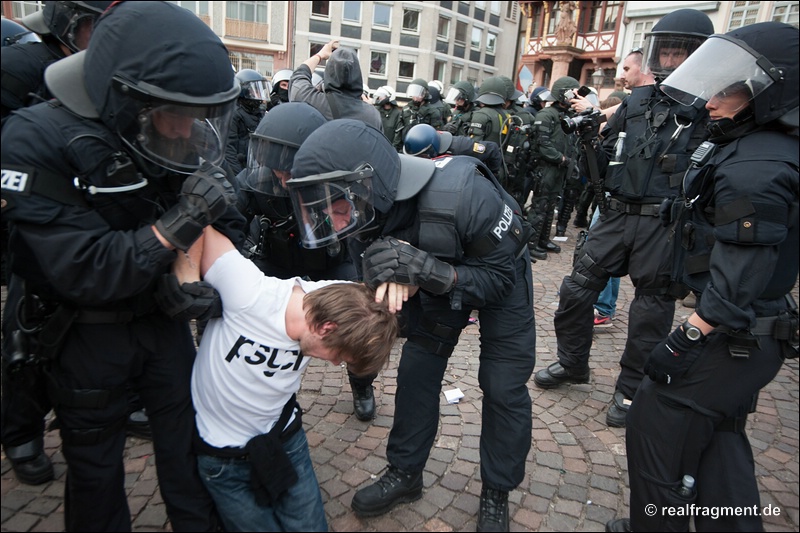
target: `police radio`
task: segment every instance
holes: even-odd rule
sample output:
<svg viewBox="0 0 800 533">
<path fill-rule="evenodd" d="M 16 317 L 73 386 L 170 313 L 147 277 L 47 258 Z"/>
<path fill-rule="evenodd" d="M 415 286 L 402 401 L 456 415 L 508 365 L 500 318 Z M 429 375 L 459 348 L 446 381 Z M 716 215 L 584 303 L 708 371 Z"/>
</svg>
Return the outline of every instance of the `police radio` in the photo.
<svg viewBox="0 0 800 533">
<path fill-rule="evenodd" d="M 693 153 L 690 158 L 691 161 L 695 167 L 700 167 L 706 165 L 713 156 L 716 150 L 717 145 L 708 141 L 704 141 Z"/>
</svg>

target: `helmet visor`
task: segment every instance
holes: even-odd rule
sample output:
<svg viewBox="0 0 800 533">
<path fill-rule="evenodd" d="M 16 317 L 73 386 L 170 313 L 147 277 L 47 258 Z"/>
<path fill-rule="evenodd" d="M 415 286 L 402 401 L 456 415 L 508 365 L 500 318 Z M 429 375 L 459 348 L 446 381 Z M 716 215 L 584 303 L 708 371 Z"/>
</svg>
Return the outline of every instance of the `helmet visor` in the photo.
<svg viewBox="0 0 800 533">
<path fill-rule="evenodd" d="M 356 171 L 338 171 L 291 180 L 287 183 L 295 214 L 298 221 L 303 245 L 308 248 L 321 248 L 333 243 L 344 237 L 356 234 L 368 227 L 375 217 L 375 213 L 372 201 L 372 170 L 369 166 Z"/>
<path fill-rule="evenodd" d="M 269 82 L 261 80 L 249 82 L 243 87 L 243 92 L 242 97 L 252 100 L 264 101 L 269 100 L 270 89 Z"/>
<path fill-rule="evenodd" d="M 289 194 L 281 179 L 273 170 L 289 173 L 298 148 L 257 134 L 251 134 L 248 152 L 247 176 L 244 184 L 252 191 L 273 196 L 288 196 Z"/>
<path fill-rule="evenodd" d="M 458 99 L 466 100 L 466 96 L 464 92 L 455 87 L 451 87 L 448 91 L 444 99 L 445 102 L 451 105 L 455 105 Z"/>
<path fill-rule="evenodd" d="M 743 104 L 752 99 L 772 84 L 773 80 L 759 63 L 759 57 L 734 42 L 723 37 L 708 38 L 709 39 L 677 69 L 663 81 L 661 87 L 664 93 L 683 105 L 692 105 L 699 100 L 707 102 L 713 98 L 729 100 L 735 98 L 742 100 Z"/>
<path fill-rule="evenodd" d="M 412 98 L 416 97 L 420 97 L 424 96 L 426 89 L 427 88 L 420 85 L 410 84 L 407 89 L 407 95 Z"/>
<path fill-rule="evenodd" d="M 183 173 L 191 173 L 198 169 L 204 161 L 217 165 L 224 159 L 227 131 L 234 108 L 234 102 L 212 106 L 189 106 L 171 103 L 148 105 L 139 111 L 137 119 L 127 131 L 119 132 L 122 138 L 143 156 L 168 169 Z"/>
<path fill-rule="evenodd" d="M 643 62 L 642 73 L 651 73 L 654 77 L 662 79 L 671 73 L 687 59 L 706 39 L 705 37 L 677 34 L 663 34 L 658 33 L 647 36 L 643 54 Z"/>
</svg>

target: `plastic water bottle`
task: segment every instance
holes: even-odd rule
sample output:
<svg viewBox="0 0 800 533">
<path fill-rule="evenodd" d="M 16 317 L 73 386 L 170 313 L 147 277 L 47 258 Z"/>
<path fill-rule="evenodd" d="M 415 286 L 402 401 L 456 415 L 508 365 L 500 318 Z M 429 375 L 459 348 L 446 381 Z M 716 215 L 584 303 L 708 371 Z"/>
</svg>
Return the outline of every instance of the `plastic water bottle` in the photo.
<svg viewBox="0 0 800 533">
<path fill-rule="evenodd" d="M 695 480 L 692 476 L 687 474 L 683 476 L 680 486 L 675 491 L 682 497 L 688 499 L 692 498 L 694 495 L 694 490 Z"/>
<path fill-rule="evenodd" d="M 614 151 L 614 160 L 608 164 L 612 165 L 618 165 L 622 163 L 622 157 L 626 136 L 626 132 L 619 132 L 617 140 L 615 144 Z"/>
</svg>

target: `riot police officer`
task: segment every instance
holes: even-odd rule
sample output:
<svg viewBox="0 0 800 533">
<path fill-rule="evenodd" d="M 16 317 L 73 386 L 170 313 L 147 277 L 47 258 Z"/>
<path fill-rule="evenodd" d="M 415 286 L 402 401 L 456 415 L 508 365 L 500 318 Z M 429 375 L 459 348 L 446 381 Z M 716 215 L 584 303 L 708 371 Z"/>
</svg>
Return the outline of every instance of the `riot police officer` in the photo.
<svg viewBox="0 0 800 533">
<path fill-rule="evenodd" d="M 433 107 L 437 108 L 441 114 L 442 126 L 448 123 L 452 117 L 452 110 L 448 104 L 443 99 L 444 86 L 440 80 L 434 80 L 428 83 L 428 89 L 430 96 L 429 104 Z"/>
<path fill-rule="evenodd" d="M 47 1 L 41 10 L 31 14 L 22 19 L 22 25 L 39 35 L 41 42 L 22 43 L 2 48 L 2 85 L 0 89 L 0 115 L 4 121 L 10 112 L 48 98 L 49 94 L 46 90 L 43 79 L 43 72 L 48 65 L 73 53 L 85 49 L 91 37 L 94 22 L 112 2 L 102 1 L 75 2 L 71 1 Z M 36 95 L 37 99 L 31 100 L 31 93 Z"/>
<path fill-rule="evenodd" d="M 557 361 L 535 374 L 534 381 L 540 388 L 554 388 L 566 383 L 587 383 L 590 377 L 589 364 L 593 306 L 610 277 L 630 276 L 636 290 L 629 312 L 629 325 L 626 346 L 620 361 L 621 369 L 606 420 L 611 427 L 624 427 L 628 408 L 642 379 L 645 360 L 659 338 L 666 336 L 672 323 L 678 286 L 671 284 L 672 253 L 668 243 L 668 231 L 659 223 L 658 214 L 662 200 L 676 195 L 678 185 L 689 164 L 689 157 L 708 135 L 705 128 L 708 116 L 701 103 L 683 107 L 660 91 L 659 83 L 696 49 L 714 30 L 708 15 L 693 9 L 681 9 L 665 15 L 646 37 L 645 68 L 654 75 L 657 84 L 637 87 L 610 119 L 607 138 L 611 140 L 618 131 L 627 133 L 623 143 L 618 144 L 620 160 L 609 163 L 606 174 L 606 186 L 611 195 L 606 212 L 594 226 L 571 275 L 565 278 L 561 286 L 559 306 L 555 314 L 554 323 L 558 342 Z M 604 151 L 598 151 L 598 159 L 604 161 Z"/>
<path fill-rule="evenodd" d="M 10 46 L 18 43 L 33 42 L 40 42 L 41 40 L 34 32 L 15 22 L 2 16 L 0 23 L 1 32 L 0 37 L 0 46 Z"/>
<path fill-rule="evenodd" d="M 371 285 L 394 282 L 420 288 L 403 308 L 408 321 L 408 338 L 403 347 L 397 377 L 397 391 L 394 421 L 387 445 L 388 471 L 376 482 L 357 491 L 351 505 L 359 516 L 375 516 L 387 512 L 398 503 L 418 500 L 422 493 L 422 472 L 437 432 L 439 398 L 446 365 L 473 309 L 480 313 L 481 343 L 479 382 L 484 394 L 480 451 L 482 483 L 478 521 L 478 530 L 508 531 L 508 495 L 524 478 L 525 459 L 531 444 L 531 400 L 526 385 L 535 361 L 535 344 L 531 272 L 519 207 L 480 162 L 468 157 L 439 158 L 436 162 L 397 154 L 380 132 L 355 121 L 338 120 L 320 127 L 304 142 L 296 156 L 289 186 L 305 244 L 319 247 L 347 235 L 369 245 L 364 254 L 364 280 Z"/>
<path fill-rule="evenodd" d="M 289 92 L 290 79 L 293 73 L 292 69 L 281 69 L 273 75 L 271 82 L 272 87 L 271 88 L 270 98 L 266 105 L 267 112 L 276 106 L 290 101 Z"/>
<path fill-rule="evenodd" d="M 482 162 L 495 176 L 500 172 L 503 161 L 500 148 L 497 144 L 490 141 L 480 142 L 475 142 L 469 138 L 453 136 L 448 132 L 437 132 L 433 127 L 426 124 L 419 124 L 411 128 L 403 144 L 403 153 L 411 156 L 433 158 L 446 155 L 458 155 L 474 157 Z"/>
<path fill-rule="evenodd" d="M 402 113 L 395 98 L 395 93 L 393 88 L 389 86 L 382 86 L 375 91 L 374 98 L 374 105 L 380 114 L 384 133 L 387 138 L 399 152 L 402 148 L 402 134 L 403 130 Z"/>
<path fill-rule="evenodd" d="M 189 381 L 195 352 L 188 321 L 170 320 L 156 305 L 154 293 L 159 277 L 168 272 L 178 250 L 186 250 L 211 222 L 238 243 L 243 239 L 241 215 L 228 203 L 232 188 L 211 165 L 222 163 L 227 129 L 239 92 L 225 47 L 218 37 L 192 13 L 168 2 L 147 3 L 127 2 L 114 5 L 97 21 L 89 48 L 53 64 L 44 72 L 48 88 L 57 100 L 17 111 L 7 121 L 2 138 L 3 217 L 12 224 L 10 253 L 12 274 L 25 285 L 21 302 L 8 300 L 5 310 L 16 309 L 13 339 L 16 353 L 41 359 L 60 426 L 63 453 L 67 461 L 65 530 L 131 531 L 123 464 L 128 382 L 138 391 L 150 416 L 160 489 L 173 530 L 180 531 L 213 531 L 213 504 L 200 481 L 191 447 L 194 422 Z"/>
<path fill-rule="evenodd" d="M 254 69 L 241 69 L 235 76 L 241 87 L 241 91 L 228 135 L 228 141 L 226 149 L 226 161 L 229 166 L 229 171 L 234 175 L 238 174 L 247 163 L 247 149 L 251 134 L 255 129 L 264 115 L 265 103 L 269 96 L 270 91 L 266 78 Z"/>
<path fill-rule="evenodd" d="M 358 275 L 345 242 L 336 242 L 324 248 L 310 249 L 302 246 L 297 221 L 292 211 L 292 206 L 285 183 L 291 178 L 291 167 L 297 149 L 312 132 L 326 122 L 325 117 L 312 106 L 298 102 L 290 102 L 274 109 L 261 121 L 251 139 L 248 166 L 237 178 L 239 193 L 238 206 L 250 223 L 248 238 L 243 251 L 266 275 L 285 279 L 299 275 L 315 281 L 326 279 L 357 280 Z M 375 404 L 373 382 L 377 375 L 359 376 L 348 373 L 353 396 L 354 412 L 358 420 L 371 421 L 375 416 Z"/>
<path fill-rule="evenodd" d="M 411 101 L 402 108 L 403 132 L 402 139 L 404 139 L 412 127 L 417 124 L 428 124 L 439 130 L 444 124 L 440 110 L 430 105 L 430 94 L 427 81 L 418 77 L 410 83 L 406 91 Z"/>
<path fill-rule="evenodd" d="M 458 81 L 449 90 L 444 100 L 446 104 L 455 106 L 450 121 L 445 124 L 441 129 L 457 136 L 467 136 L 469 127 L 471 123 L 472 113 L 475 107 L 475 91 L 473 85 L 466 81 Z"/>
<path fill-rule="evenodd" d="M 501 75 L 506 87 L 506 101 L 503 107 L 509 114 L 508 132 L 505 137 L 502 149 L 506 179 L 503 184 L 507 191 L 516 199 L 520 206 L 524 207 L 529 195 L 534 171 L 534 159 L 532 138 L 533 132 L 534 115 L 518 105 L 518 100 L 525 95 L 516 88 L 512 79 Z M 531 256 L 537 259 L 546 259 L 546 253 L 531 250 Z"/>
<path fill-rule="evenodd" d="M 555 100 L 549 90 L 545 87 L 537 87 L 530 93 L 528 100 L 528 104 L 523 108 L 534 116 L 545 107 L 547 102 L 552 102 Z"/>
<path fill-rule="evenodd" d="M 581 86 L 577 80 L 566 75 L 555 81 L 551 89 L 555 102 L 536 114 L 533 126 L 534 155 L 538 161 L 539 175 L 533 191 L 533 203 L 528 216 L 534 231 L 531 243 L 532 250 L 539 252 L 560 252 L 561 248 L 550 240 L 550 233 L 556 204 L 566 179 L 576 168 L 577 151 L 574 136 L 563 131 L 560 121 L 566 116 L 571 116 L 570 101 L 573 93 Z"/>
<path fill-rule="evenodd" d="M 629 467 L 631 518 L 609 522 L 606 531 L 688 531 L 690 515 L 672 516 L 660 510 L 670 507 L 761 509 L 752 453 L 745 430 L 748 411 L 752 412 L 758 392 L 776 376 L 785 358 L 797 358 L 798 314 L 791 292 L 798 275 L 799 210 L 798 105 L 800 34 L 797 28 L 783 23 L 767 22 L 742 27 L 723 35 L 713 35 L 661 84 L 663 92 L 687 106 L 701 100 L 710 114 L 709 139 L 692 156 L 675 209 L 664 209 L 664 222 L 675 225 L 676 274 L 698 294 L 695 313 L 652 349 L 645 368 L 646 373 L 627 416 L 626 444 Z M 762 531 L 761 513 L 736 513 L 711 517 L 701 514 L 694 517 L 696 531 Z M 658 510 L 652 514 L 644 513 L 648 503 Z"/>
</svg>

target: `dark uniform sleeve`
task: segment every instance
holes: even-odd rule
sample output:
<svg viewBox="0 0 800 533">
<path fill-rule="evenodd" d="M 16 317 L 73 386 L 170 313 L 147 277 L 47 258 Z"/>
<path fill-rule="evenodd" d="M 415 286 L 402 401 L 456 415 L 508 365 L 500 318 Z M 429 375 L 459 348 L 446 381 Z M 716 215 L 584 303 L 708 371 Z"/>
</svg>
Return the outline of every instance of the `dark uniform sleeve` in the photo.
<svg viewBox="0 0 800 533">
<path fill-rule="evenodd" d="M 511 215 L 512 206 L 508 204 L 489 180 L 476 174 L 462 196 L 462 205 L 458 205 L 456 225 L 465 247 L 491 234 L 503 236 L 497 246 L 488 253 L 479 257 L 465 257 L 461 264 L 455 264 L 458 278 L 456 285 L 451 294 L 451 303 L 455 305 L 461 301 L 465 306 L 480 307 L 489 302 L 495 303 L 503 301 L 511 291 L 516 281 L 514 267 L 517 243 L 509 234 L 506 222 Z"/>
<path fill-rule="evenodd" d="M 478 141 L 465 137 L 453 136 L 450 148 L 448 152 L 454 155 L 462 155 L 474 157 L 484 163 L 496 177 L 500 175 L 501 168 L 503 163 L 502 154 L 497 143 L 490 141 Z"/>
<path fill-rule="evenodd" d="M 544 110 L 536 115 L 534 123 L 534 130 L 537 142 L 539 155 L 546 161 L 555 165 L 560 164 L 564 155 L 561 151 L 558 150 L 552 141 L 552 137 L 556 128 L 560 128 L 560 125 L 557 114 Z"/>
<path fill-rule="evenodd" d="M 711 281 L 703 292 L 697 314 L 712 325 L 724 325 L 735 330 L 748 329 L 756 320 L 752 304 L 759 298 L 776 275 L 776 269 L 785 269 L 791 266 L 779 261 L 780 248 L 789 234 L 790 216 L 795 218 L 793 224 L 797 225 L 798 169 L 780 161 L 751 161 L 733 163 L 717 170 L 715 177 L 715 210 L 717 221 L 714 233 L 716 241 L 712 250 L 710 261 Z M 746 201 L 755 207 L 755 214 L 743 209 L 739 217 L 735 207 Z M 793 281 L 797 277 L 797 264 L 795 260 L 794 271 L 789 273 Z M 726 210 L 733 215 L 725 216 Z"/>
<path fill-rule="evenodd" d="M 225 158 L 228 164 L 228 168 L 234 175 L 239 173 L 245 166 L 247 162 L 240 159 L 239 148 L 240 140 L 243 134 L 242 131 L 244 128 L 244 135 L 248 135 L 241 114 L 241 109 L 237 107 L 237 109 L 233 116 L 228 133 Z"/>
</svg>

